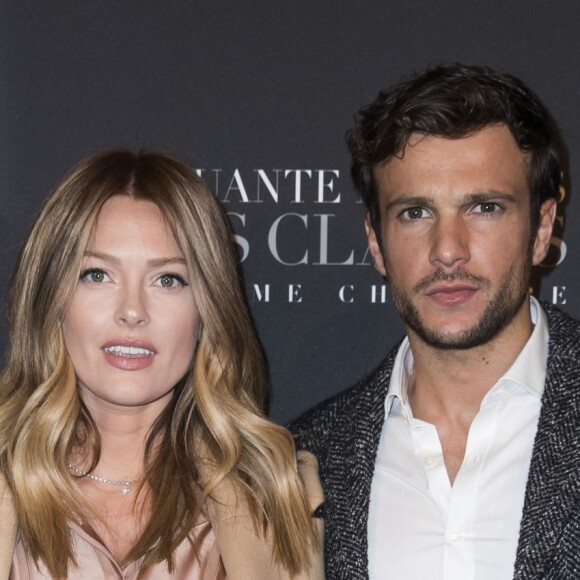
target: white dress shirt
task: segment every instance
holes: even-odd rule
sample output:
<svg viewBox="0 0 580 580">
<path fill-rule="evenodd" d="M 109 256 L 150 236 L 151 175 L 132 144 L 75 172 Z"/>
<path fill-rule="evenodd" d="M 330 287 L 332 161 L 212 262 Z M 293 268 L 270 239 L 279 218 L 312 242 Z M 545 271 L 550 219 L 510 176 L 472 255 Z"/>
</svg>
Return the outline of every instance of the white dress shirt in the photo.
<svg viewBox="0 0 580 580">
<path fill-rule="evenodd" d="M 548 334 L 546 317 L 538 302 L 531 296 L 530 307 L 534 329 L 527 343 L 511 367 L 486 395 L 470 427 L 463 462 L 452 487 L 444 463 L 441 444 L 435 426 L 413 417 L 406 392 L 413 367 L 413 359 L 408 340 L 404 341 L 397 354 L 385 403 L 386 410 L 372 482 L 368 528 L 369 546 L 369 572 L 371 580 L 510 580 L 513 575 L 526 484 L 540 409 L 546 373 Z"/>
</svg>

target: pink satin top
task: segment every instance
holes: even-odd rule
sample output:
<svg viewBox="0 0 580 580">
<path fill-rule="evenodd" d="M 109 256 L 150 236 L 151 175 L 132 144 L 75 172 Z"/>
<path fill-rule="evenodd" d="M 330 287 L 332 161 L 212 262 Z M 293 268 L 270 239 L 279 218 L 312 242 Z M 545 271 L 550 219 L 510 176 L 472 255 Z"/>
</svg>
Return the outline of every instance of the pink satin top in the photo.
<svg viewBox="0 0 580 580">
<path fill-rule="evenodd" d="M 193 580 L 225 580 L 226 576 L 220 556 L 214 534 L 208 521 L 204 519 L 195 526 L 189 537 L 193 538 L 202 537 L 197 557 L 189 540 L 185 539 L 178 547 L 175 553 L 175 567 L 173 572 L 169 573 L 165 562 L 151 566 L 144 575 L 139 576 L 139 580 L 162 580 L 166 579 Z M 98 540 L 75 524 L 71 524 L 71 536 L 77 560 L 77 567 L 70 570 L 68 578 L 82 580 L 134 580 L 138 577 L 141 561 L 134 561 L 121 569 L 109 550 Z M 19 539 L 14 552 L 9 580 L 45 580 L 51 578 L 41 561 L 38 569 L 29 554 L 23 541 Z"/>
</svg>

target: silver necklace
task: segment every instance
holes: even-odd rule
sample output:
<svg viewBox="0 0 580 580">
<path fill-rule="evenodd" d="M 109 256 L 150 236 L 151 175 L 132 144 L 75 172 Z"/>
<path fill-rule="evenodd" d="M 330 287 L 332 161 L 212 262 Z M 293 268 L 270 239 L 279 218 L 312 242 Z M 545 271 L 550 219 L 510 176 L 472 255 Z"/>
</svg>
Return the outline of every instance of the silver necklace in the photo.
<svg viewBox="0 0 580 580">
<path fill-rule="evenodd" d="M 74 465 L 69 463 L 67 467 L 78 475 L 82 477 L 88 477 L 88 478 L 101 483 L 117 486 L 122 486 L 121 492 L 124 496 L 129 494 L 131 490 L 131 485 L 143 481 L 143 477 L 137 479 L 131 480 L 113 480 L 107 479 L 91 473 L 81 470 Z"/>
</svg>

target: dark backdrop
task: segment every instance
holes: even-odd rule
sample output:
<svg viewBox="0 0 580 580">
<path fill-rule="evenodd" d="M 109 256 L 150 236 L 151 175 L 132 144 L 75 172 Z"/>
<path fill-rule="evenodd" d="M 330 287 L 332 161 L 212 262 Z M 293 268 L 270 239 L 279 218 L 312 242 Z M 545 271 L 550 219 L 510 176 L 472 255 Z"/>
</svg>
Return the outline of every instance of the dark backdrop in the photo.
<svg viewBox="0 0 580 580">
<path fill-rule="evenodd" d="M 81 158 L 105 147 L 156 148 L 176 153 L 202 172 L 230 213 L 241 255 L 250 305 L 269 361 L 272 381 L 271 417 L 284 422 L 326 397 L 350 385 L 373 368 L 403 332 L 379 277 L 369 264 L 362 222 L 363 211 L 350 182 L 344 136 L 355 111 L 400 77 L 442 61 L 486 64 L 518 75 L 540 94 L 561 126 L 572 158 L 567 179 L 573 186 L 580 170 L 580 131 L 578 109 L 580 78 L 578 71 L 580 4 L 531 0 L 465 2 L 461 0 L 369 0 L 365 2 L 315 2 L 127 0 L 120 2 L 89 0 L 42 2 L 0 2 L 0 288 L 2 300 L 17 252 L 40 204 L 56 181 Z M 565 194 L 566 224 L 556 234 L 549 268 L 544 268 L 539 295 L 580 317 L 580 235 L 574 227 L 580 216 L 580 208 L 569 186 Z M 1 327 L 0 348 L 6 350 L 6 332 Z"/>
</svg>

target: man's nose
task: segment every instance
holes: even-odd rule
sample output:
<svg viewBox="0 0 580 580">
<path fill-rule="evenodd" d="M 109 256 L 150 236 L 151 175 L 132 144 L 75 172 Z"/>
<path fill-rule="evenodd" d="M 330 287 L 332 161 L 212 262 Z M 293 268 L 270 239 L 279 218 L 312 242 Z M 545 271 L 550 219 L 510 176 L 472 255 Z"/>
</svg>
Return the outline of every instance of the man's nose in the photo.
<svg viewBox="0 0 580 580">
<path fill-rule="evenodd" d="M 469 231 L 467 226 L 461 216 L 454 215 L 452 216 L 439 216 L 431 229 L 431 239 L 430 260 L 433 265 L 450 269 L 464 264 L 470 260 L 469 237 Z"/>
</svg>

